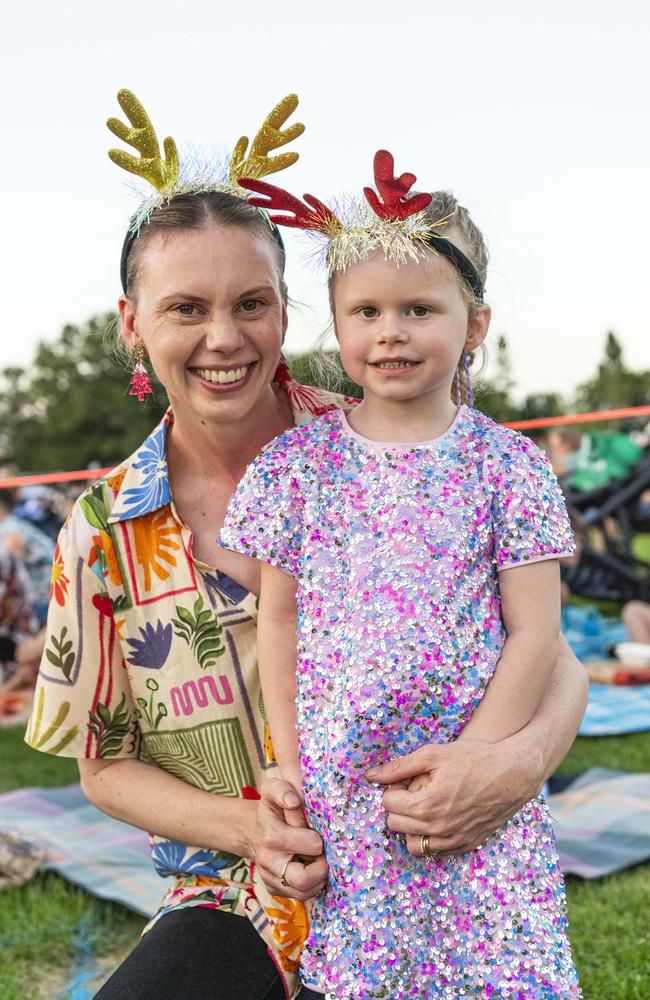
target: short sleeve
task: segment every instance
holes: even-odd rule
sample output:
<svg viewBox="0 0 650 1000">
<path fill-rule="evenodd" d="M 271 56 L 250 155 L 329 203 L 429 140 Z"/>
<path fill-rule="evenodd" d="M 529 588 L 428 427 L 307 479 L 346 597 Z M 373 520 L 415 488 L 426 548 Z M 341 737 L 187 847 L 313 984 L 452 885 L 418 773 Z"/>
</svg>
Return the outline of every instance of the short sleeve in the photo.
<svg viewBox="0 0 650 1000">
<path fill-rule="evenodd" d="M 111 604 L 104 582 L 94 529 L 86 521 L 78 502 L 61 531 L 55 551 L 44 650 L 36 686 L 33 708 L 24 740 L 33 748 L 53 755 L 79 758 L 138 757 L 139 731 Z"/>
<path fill-rule="evenodd" d="M 247 469 L 230 501 L 219 539 L 223 547 L 276 566 L 295 578 L 299 578 L 304 516 L 304 500 L 301 488 L 300 462 L 292 449 L 290 435 L 283 435 L 265 448 Z"/>
<path fill-rule="evenodd" d="M 563 496 L 557 480 L 545 455 L 530 439 L 514 433 L 493 468 L 493 494 L 494 560 L 498 571 L 521 565 L 571 555 L 574 547 L 573 536 Z"/>
</svg>

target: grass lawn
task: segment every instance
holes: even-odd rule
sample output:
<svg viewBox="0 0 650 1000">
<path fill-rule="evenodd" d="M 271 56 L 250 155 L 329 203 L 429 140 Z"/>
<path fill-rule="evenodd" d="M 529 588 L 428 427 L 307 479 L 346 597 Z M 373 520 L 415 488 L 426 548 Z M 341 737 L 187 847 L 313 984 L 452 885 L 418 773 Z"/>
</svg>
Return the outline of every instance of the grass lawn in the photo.
<svg viewBox="0 0 650 1000">
<path fill-rule="evenodd" d="M 145 919 L 120 906 L 96 899 L 50 872 L 38 875 L 23 887 L 6 889 L 0 892 L 0 1000 L 67 1000 L 71 995 L 67 988 L 75 976 L 78 984 L 82 983 L 85 967 L 105 967 L 107 972 L 116 966 L 132 947 L 145 923 Z M 23 727 L 0 728 L 0 792 L 31 786 L 53 786 L 73 783 L 79 779 L 76 761 L 40 754 L 26 747 L 22 741 Z"/>
<path fill-rule="evenodd" d="M 108 971 L 118 963 L 135 941 L 144 921 L 124 908 L 97 900 L 51 874 L 38 876 L 24 887 L 0 891 L 0 1000 L 70 1000 L 65 988 L 90 955 Z M 646 1000 L 650 995 L 650 863 L 594 883 L 568 878 L 570 934 L 586 1000 Z M 58 785 L 77 781 L 76 762 L 36 754 L 22 744 L 22 728 L 0 729 L 0 791 L 32 785 Z M 560 770 L 574 774 L 595 765 L 650 772 L 650 732 L 622 737 L 578 739 Z"/>
<path fill-rule="evenodd" d="M 583 989 L 585 1000 L 647 1000 L 650 996 L 650 863 L 604 879 L 585 881 L 569 875 L 567 882 L 571 942 Z M 638 772 L 650 772 L 650 732 L 614 737 L 578 738 L 560 769 L 562 773 L 577 774 L 592 766 L 600 766 Z"/>
</svg>

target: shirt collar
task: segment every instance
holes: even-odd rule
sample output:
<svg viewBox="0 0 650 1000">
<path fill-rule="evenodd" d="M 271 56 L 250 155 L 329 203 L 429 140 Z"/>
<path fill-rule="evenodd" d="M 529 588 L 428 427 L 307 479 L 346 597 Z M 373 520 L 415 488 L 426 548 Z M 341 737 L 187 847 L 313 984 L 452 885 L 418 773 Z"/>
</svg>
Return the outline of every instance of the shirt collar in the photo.
<svg viewBox="0 0 650 1000">
<path fill-rule="evenodd" d="M 117 471 L 108 477 L 108 484 L 118 487 L 108 520 L 109 523 L 119 522 L 146 515 L 170 503 L 171 499 L 167 457 L 167 433 L 172 420 L 171 407 L 135 453 L 130 456 Z"/>
<path fill-rule="evenodd" d="M 108 519 L 109 523 L 121 522 L 149 514 L 169 504 L 172 500 L 167 459 L 167 434 L 173 418 L 170 407 L 160 422 L 137 450 L 119 467 L 107 477 L 107 482 L 116 492 Z M 358 401 L 311 386 L 303 386 L 291 378 L 286 367 L 281 364 L 273 380 L 286 391 L 291 405 L 295 424 L 306 422 L 332 409 L 352 405 Z"/>
</svg>

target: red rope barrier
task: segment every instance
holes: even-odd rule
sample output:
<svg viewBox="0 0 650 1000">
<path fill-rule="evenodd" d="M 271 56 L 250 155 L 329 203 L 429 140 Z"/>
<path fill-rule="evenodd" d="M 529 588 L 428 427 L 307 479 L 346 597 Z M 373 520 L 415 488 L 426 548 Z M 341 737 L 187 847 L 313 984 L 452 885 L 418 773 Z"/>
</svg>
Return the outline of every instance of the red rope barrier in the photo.
<svg viewBox="0 0 650 1000">
<path fill-rule="evenodd" d="M 512 429 L 523 430 L 622 419 L 630 417 L 650 416 L 650 405 L 615 409 L 604 411 L 508 422 L 504 425 Z M 105 468 L 11 477 L 0 479 L 0 488 L 16 488 L 26 486 L 89 480 L 97 479 L 109 472 L 113 466 Z"/>
<path fill-rule="evenodd" d="M 504 425 L 510 428 L 519 430 L 594 422 L 604 420 L 615 420 L 629 417 L 650 416 L 650 405 L 616 409 L 606 411 L 525 420 L 510 422 Z"/>
<path fill-rule="evenodd" d="M 96 479 L 108 473 L 114 466 L 105 468 L 66 472 L 48 473 L 12 477 L 0 479 L 0 488 L 16 488 L 25 486 L 78 481 Z"/>
</svg>

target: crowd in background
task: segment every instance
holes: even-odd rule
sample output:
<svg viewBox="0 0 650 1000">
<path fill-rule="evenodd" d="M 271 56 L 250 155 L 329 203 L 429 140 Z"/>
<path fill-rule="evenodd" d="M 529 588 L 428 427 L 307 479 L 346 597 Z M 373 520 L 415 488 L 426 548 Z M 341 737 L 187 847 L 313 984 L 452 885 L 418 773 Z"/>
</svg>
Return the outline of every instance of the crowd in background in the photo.
<svg viewBox="0 0 650 1000">
<path fill-rule="evenodd" d="M 57 535 L 80 489 L 62 491 L 40 486 L 29 486 L 16 491 L 0 488 L 0 696 L 33 685 L 43 651 L 46 619 Z"/>
</svg>

